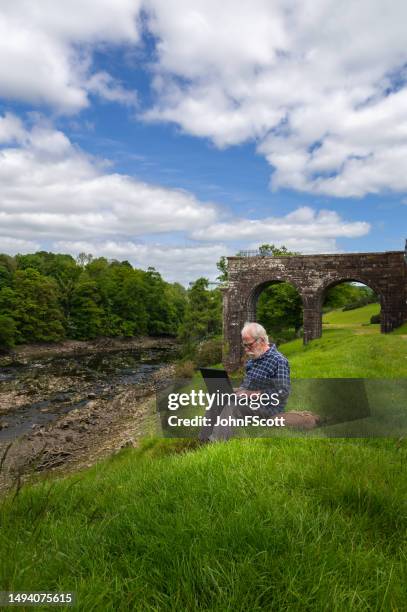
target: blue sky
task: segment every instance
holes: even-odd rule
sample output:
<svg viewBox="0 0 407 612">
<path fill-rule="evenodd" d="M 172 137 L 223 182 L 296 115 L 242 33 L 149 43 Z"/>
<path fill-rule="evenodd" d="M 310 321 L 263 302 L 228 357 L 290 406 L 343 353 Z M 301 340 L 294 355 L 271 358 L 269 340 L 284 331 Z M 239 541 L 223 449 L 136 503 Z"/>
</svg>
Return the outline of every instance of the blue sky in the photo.
<svg viewBox="0 0 407 612">
<path fill-rule="evenodd" d="M 0 6 L 0 251 L 12 253 L 44 249 L 77 255 L 81 251 L 132 262 L 137 267 L 155 266 L 167 279 L 187 283 L 202 275 L 215 278 L 218 257 L 269 242 L 306 253 L 402 250 L 407 232 L 407 60 L 406 39 L 407 7 L 395 0 L 384 16 L 380 0 L 345 2 L 340 10 L 332 0 L 226 2 L 220 6 L 211 0 L 104 0 L 103 7 L 95 0 L 72 0 L 69 7 L 47 0 L 39 4 L 13 0 Z"/>
</svg>

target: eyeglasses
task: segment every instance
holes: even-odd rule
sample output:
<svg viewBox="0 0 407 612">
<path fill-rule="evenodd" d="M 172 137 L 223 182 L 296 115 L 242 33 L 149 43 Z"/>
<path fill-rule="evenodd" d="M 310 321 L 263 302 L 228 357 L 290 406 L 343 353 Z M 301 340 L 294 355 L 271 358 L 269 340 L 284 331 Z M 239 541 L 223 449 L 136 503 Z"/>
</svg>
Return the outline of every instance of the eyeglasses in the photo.
<svg viewBox="0 0 407 612">
<path fill-rule="evenodd" d="M 243 347 L 246 348 L 250 349 L 259 339 L 260 338 L 256 338 L 255 340 L 249 343 L 242 342 Z"/>
</svg>

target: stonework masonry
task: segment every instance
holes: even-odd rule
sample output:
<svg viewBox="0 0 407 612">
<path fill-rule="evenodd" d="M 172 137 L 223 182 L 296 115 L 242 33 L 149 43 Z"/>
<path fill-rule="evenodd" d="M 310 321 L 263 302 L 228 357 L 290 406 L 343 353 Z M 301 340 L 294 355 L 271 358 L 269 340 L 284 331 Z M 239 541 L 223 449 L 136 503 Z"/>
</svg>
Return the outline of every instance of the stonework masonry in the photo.
<svg viewBox="0 0 407 612">
<path fill-rule="evenodd" d="M 404 251 L 392 251 L 379 253 L 362 253 L 331 255 L 306 255 L 283 257 L 257 256 L 251 257 L 228 257 L 228 286 L 223 291 L 224 366 L 231 371 L 240 366 L 243 355 L 240 333 L 245 321 L 256 321 L 256 306 L 259 295 L 266 286 L 274 282 L 289 282 L 297 289 L 301 296 L 303 304 L 303 338 L 304 344 L 322 335 L 322 306 L 327 289 L 342 282 L 355 281 L 366 284 L 378 295 L 381 305 L 381 333 L 388 333 L 407 320 L 407 265 Z"/>
</svg>

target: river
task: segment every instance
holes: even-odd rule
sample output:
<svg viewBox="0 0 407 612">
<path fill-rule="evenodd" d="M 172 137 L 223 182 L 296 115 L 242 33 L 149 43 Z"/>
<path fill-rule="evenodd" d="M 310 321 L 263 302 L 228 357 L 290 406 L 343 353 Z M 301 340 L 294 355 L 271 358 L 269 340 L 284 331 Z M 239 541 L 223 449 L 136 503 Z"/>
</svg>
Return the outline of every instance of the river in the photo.
<svg viewBox="0 0 407 612">
<path fill-rule="evenodd" d="M 100 399 L 113 399 L 118 393 L 129 386 L 147 386 L 153 375 L 164 365 L 174 360 L 177 354 L 176 346 L 164 342 L 164 345 L 113 350 L 76 354 L 57 354 L 29 359 L 19 359 L 18 355 L 7 364 L 0 368 L 0 443 L 4 444 L 47 425 L 75 409 L 80 409 L 87 406 L 89 402 Z"/>
</svg>

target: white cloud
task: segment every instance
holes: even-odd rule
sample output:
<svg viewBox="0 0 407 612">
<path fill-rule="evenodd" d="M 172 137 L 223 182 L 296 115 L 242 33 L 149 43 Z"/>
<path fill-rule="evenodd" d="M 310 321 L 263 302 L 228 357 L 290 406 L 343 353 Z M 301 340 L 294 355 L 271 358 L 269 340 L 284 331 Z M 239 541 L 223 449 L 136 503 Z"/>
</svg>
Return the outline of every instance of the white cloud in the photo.
<svg viewBox="0 0 407 612">
<path fill-rule="evenodd" d="M 106 71 L 97 71 L 92 65 L 93 51 L 125 44 L 131 53 L 142 44 L 141 29 L 146 27 L 156 40 L 156 54 L 149 64 L 157 97 L 156 103 L 142 115 L 148 121 L 173 121 L 189 134 L 211 139 L 219 148 L 253 140 L 273 168 L 272 188 L 292 188 L 300 191 L 344 197 L 391 191 L 407 191 L 407 174 L 403 171 L 407 147 L 407 50 L 406 41 L 407 4 L 402 0 L 394 0 L 384 8 L 383 0 L 363 0 L 338 3 L 334 0 L 253 0 L 246 2 L 207 0 L 72 0 L 64 5 L 54 0 L 43 0 L 39 3 L 22 0 L 3 0 L 0 10 L 0 94 L 3 98 L 36 104 L 47 103 L 61 112 L 73 113 L 87 106 L 91 95 L 133 107 L 137 107 L 137 94 Z M 141 9 L 148 17 L 141 19 Z"/>
<path fill-rule="evenodd" d="M 220 4 L 213 0 L 149 0 L 145 3 L 150 9 L 149 27 L 157 38 L 158 61 L 155 67 L 155 86 L 158 97 L 157 104 L 143 115 L 148 120 L 173 121 L 189 134 L 211 138 L 217 146 L 222 147 L 255 139 L 259 149 L 275 169 L 272 178 L 272 188 L 286 187 L 314 193 L 338 196 L 361 196 L 386 190 L 407 191 L 405 164 L 407 148 L 407 53 L 406 40 L 407 4 L 401 0 L 395 0 L 384 7 L 382 0 L 364 0 L 341 3 L 330 0 L 253 0 L 249 3 L 225 0 Z"/>
<path fill-rule="evenodd" d="M 0 236 L 0 252 L 12 255 L 19 253 L 31 253 L 39 250 L 40 246 L 39 242 L 14 238 L 9 236 Z"/>
<path fill-rule="evenodd" d="M 4 116 L 0 117 L 0 144 L 10 144 L 16 142 L 23 143 L 26 133 L 26 131 L 20 119 L 14 115 L 7 112 Z"/>
<path fill-rule="evenodd" d="M 192 194 L 181 190 L 164 188 L 136 180 L 129 176 L 108 171 L 108 164 L 89 156 L 73 145 L 63 133 L 43 125 L 37 125 L 26 131 L 14 116 L 8 115 L 0 125 L 0 136 L 2 127 L 6 138 L 18 137 L 22 145 L 0 150 L 0 226 L 11 235 L 25 238 L 33 233 L 37 238 L 67 238 L 85 236 L 115 235 L 138 236 L 148 233 L 159 233 L 175 231 L 187 231 L 213 223 L 217 216 L 216 208 L 212 205 L 199 202 Z"/>
<path fill-rule="evenodd" d="M 353 238 L 367 234 L 371 226 L 365 222 L 346 222 L 334 211 L 324 210 L 316 211 L 309 207 L 302 207 L 280 218 L 250 219 L 236 219 L 229 222 L 219 222 L 203 230 L 197 229 L 191 234 L 194 238 L 202 240 L 241 240 L 245 241 L 255 239 L 259 242 L 278 242 L 282 244 L 293 243 L 300 244 L 299 240 L 303 240 L 307 246 L 307 251 L 314 247 L 315 252 L 320 244 L 330 244 L 334 248 L 332 241 L 339 237 Z"/>
<path fill-rule="evenodd" d="M 344 251 L 338 248 L 335 238 L 317 237 L 319 238 L 303 238 L 299 236 L 294 236 L 292 237 L 282 239 L 278 237 L 269 242 L 268 240 L 259 241 L 257 240 L 247 245 L 244 250 L 257 250 L 260 244 L 273 244 L 278 247 L 285 247 L 292 252 L 297 252 L 301 254 L 336 254 Z"/>
<path fill-rule="evenodd" d="M 344 221 L 336 212 L 302 207 L 285 216 L 254 220 L 234 217 L 215 204 L 201 202 L 192 194 L 184 190 L 166 188 L 137 180 L 130 176 L 114 172 L 109 161 L 92 157 L 70 142 L 66 135 L 40 118 L 28 129 L 15 115 L 8 114 L 0 118 L 0 184 L 0 228 L 4 238 L 2 250 L 12 252 L 52 247 L 76 254 L 80 251 L 117 258 L 127 258 L 140 267 L 156 266 L 166 277 L 186 281 L 202 275 L 214 277 L 215 264 L 221 255 L 231 254 L 253 242 L 274 242 L 302 252 L 337 251 L 336 239 L 340 237 L 358 237 L 370 231 L 368 223 Z M 152 242 L 157 235 L 161 235 L 160 242 Z M 142 237 L 146 240 L 143 244 L 136 242 Z"/>
<path fill-rule="evenodd" d="M 130 261 L 135 267 L 146 269 L 150 266 L 155 267 L 168 282 L 179 282 L 186 284 L 202 276 L 215 279 L 218 274 L 216 263 L 222 255 L 231 254 L 225 245 L 218 244 L 199 246 L 169 246 L 161 244 L 139 244 L 131 242 L 118 242 L 113 240 L 100 242 L 80 241 L 61 241 L 54 243 L 54 248 L 59 251 L 67 252 L 77 256 L 80 252 L 91 253 L 95 256 L 103 256 L 109 258 Z"/>
<path fill-rule="evenodd" d="M 138 102 L 137 93 L 126 90 L 121 84 L 116 82 L 111 75 L 103 71 L 93 74 L 87 83 L 87 87 L 90 92 L 98 94 L 104 100 L 121 103 L 128 106 L 136 106 Z"/>
<path fill-rule="evenodd" d="M 34 103 L 47 103 L 62 112 L 75 112 L 88 105 L 88 92 L 94 92 L 108 100 L 134 104 L 135 94 L 127 91 L 108 74 L 92 74 L 91 52 L 100 44 L 137 44 L 139 40 L 138 14 L 142 0 L 71 0 L 67 3 L 45 0 L 38 2 L 28 2 L 24 0 L 3 0 L 0 9 L 0 97 Z"/>
</svg>

